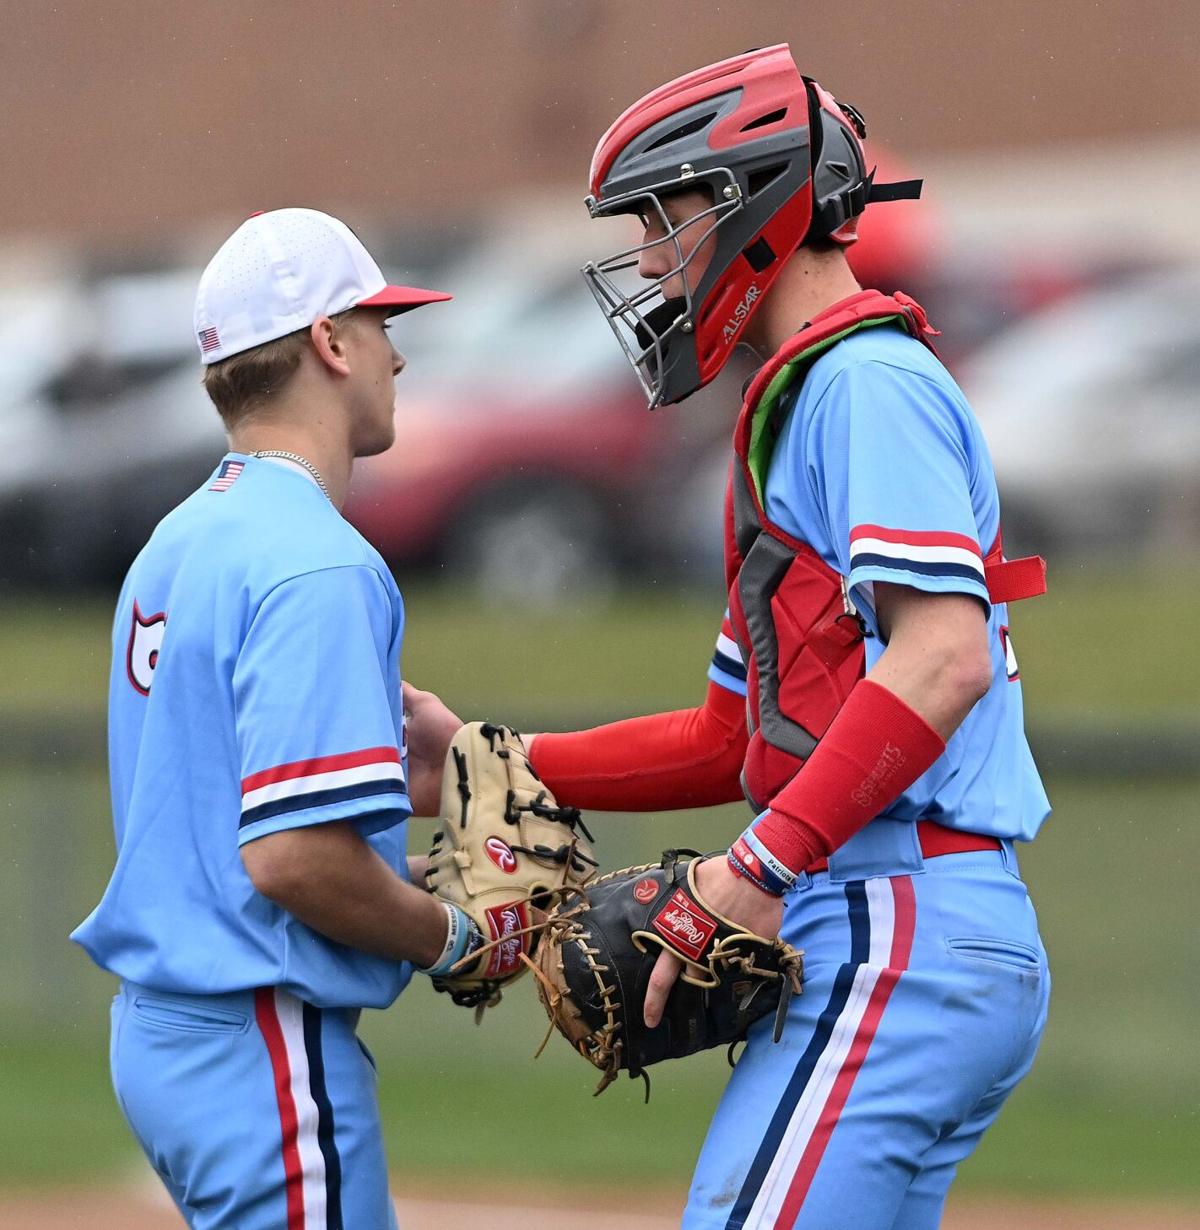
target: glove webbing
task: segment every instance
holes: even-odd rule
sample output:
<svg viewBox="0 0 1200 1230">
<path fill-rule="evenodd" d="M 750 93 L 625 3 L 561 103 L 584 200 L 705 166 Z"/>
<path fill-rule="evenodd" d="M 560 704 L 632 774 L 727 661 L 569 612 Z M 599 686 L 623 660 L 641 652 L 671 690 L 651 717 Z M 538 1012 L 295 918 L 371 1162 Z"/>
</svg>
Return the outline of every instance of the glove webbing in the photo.
<svg viewBox="0 0 1200 1230">
<path fill-rule="evenodd" d="M 468 805 L 472 796 L 469 786 L 469 777 L 465 755 L 457 748 L 452 748 L 458 779 L 457 787 L 461 802 L 460 828 L 466 829 L 468 816 Z"/>
<path fill-rule="evenodd" d="M 509 823 L 517 823 L 521 812 L 526 812 L 538 817 L 564 823 L 573 828 L 578 826 L 590 842 L 595 840 L 583 822 L 579 808 L 562 805 L 550 805 L 545 802 L 548 792 L 542 791 L 527 804 L 518 806 L 515 801 L 515 791 L 510 789 L 507 798 L 505 818 Z"/>
<path fill-rule="evenodd" d="M 572 828 L 578 827 L 590 843 L 595 839 L 584 822 L 579 807 L 546 804 L 547 792 L 543 790 L 526 805 L 517 805 L 515 791 L 510 788 L 507 795 L 504 819 L 511 824 L 519 824 L 521 813 L 527 813 L 541 818 L 563 823 Z M 466 829 L 468 805 L 472 796 L 469 785 L 469 774 L 465 755 L 458 748 L 451 748 L 458 777 L 457 789 L 461 800 L 460 827 Z M 494 739 L 499 733 L 495 727 L 485 726 L 481 730 L 492 740 L 494 750 Z M 509 749 L 502 749 L 495 753 L 499 758 L 508 759 L 510 755 Z M 587 860 L 595 866 L 594 860 Z"/>
<path fill-rule="evenodd" d="M 546 792 L 541 792 L 526 805 L 517 805 L 515 791 L 510 788 L 507 794 L 504 819 L 508 824 L 519 825 L 522 813 L 528 813 L 543 819 L 561 822 L 573 829 L 577 826 L 590 843 L 595 840 L 584 823 L 579 808 L 546 804 Z M 598 867 L 598 861 L 579 853 L 573 843 L 556 849 L 539 844 L 531 848 L 514 844 L 510 847 L 515 851 L 565 866 L 569 863 L 575 871 L 584 872 L 587 866 Z M 472 797 L 466 756 L 456 748 L 451 748 L 458 778 L 457 788 L 461 801 L 460 828 L 466 829 L 469 803 Z M 495 739 L 501 735 L 497 728 L 485 724 L 480 730 L 491 740 L 495 751 Z M 496 752 L 497 756 L 507 759 L 510 754 L 507 748 Z"/>
</svg>

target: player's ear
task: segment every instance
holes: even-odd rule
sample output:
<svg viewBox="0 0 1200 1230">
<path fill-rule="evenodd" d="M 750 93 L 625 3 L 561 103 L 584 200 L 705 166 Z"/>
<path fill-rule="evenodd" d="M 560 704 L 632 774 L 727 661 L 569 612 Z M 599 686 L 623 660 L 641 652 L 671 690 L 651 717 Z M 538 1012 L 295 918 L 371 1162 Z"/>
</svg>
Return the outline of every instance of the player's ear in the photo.
<svg viewBox="0 0 1200 1230">
<path fill-rule="evenodd" d="M 311 325 L 310 334 L 313 345 L 319 360 L 332 371 L 342 375 L 348 375 L 350 371 L 346 345 L 346 330 L 336 321 L 327 316 L 319 316 Z"/>
</svg>

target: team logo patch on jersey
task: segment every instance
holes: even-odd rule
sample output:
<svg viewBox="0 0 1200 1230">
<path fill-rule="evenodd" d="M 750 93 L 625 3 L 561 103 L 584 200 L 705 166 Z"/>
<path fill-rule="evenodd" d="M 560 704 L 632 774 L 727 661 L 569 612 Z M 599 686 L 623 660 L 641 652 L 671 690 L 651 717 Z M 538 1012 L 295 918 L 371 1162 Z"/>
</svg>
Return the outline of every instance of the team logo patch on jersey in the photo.
<svg viewBox="0 0 1200 1230">
<path fill-rule="evenodd" d="M 506 842 L 496 836 L 491 836 L 484 842 L 486 854 L 492 862 L 502 871 L 509 874 L 515 873 L 517 869 L 517 860 L 513 851 Z"/>
<path fill-rule="evenodd" d="M 671 941 L 672 945 L 691 959 L 699 961 L 708 942 L 717 929 L 716 921 L 698 907 L 682 889 L 676 889 L 672 896 L 652 922 L 654 929 Z"/>
<path fill-rule="evenodd" d="M 527 925 L 524 903 L 518 901 L 487 909 L 485 913 L 488 921 L 491 941 L 501 941 L 491 950 L 487 970 L 487 977 L 503 977 L 516 971 L 521 963 L 520 958 L 523 951 L 525 938 L 522 933 Z"/>
<path fill-rule="evenodd" d="M 167 616 L 164 611 L 148 617 L 142 615 L 135 599 L 133 606 L 132 622 L 127 647 L 127 675 L 132 686 L 144 697 L 149 695 L 162 644 Z"/>
<path fill-rule="evenodd" d="M 225 459 L 222 463 L 216 479 L 208 489 L 212 492 L 224 492 L 230 488 L 243 471 L 245 463 L 237 460 Z"/>
</svg>

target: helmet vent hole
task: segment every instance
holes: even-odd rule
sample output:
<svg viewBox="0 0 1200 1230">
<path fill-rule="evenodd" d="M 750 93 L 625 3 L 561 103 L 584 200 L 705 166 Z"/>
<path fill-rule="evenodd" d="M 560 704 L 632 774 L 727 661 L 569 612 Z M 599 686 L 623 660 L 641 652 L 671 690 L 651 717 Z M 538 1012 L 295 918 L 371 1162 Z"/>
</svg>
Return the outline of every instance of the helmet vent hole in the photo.
<svg viewBox="0 0 1200 1230">
<path fill-rule="evenodd" d="M 757 196 L 787 172 L 788 168 L 786 164 L 777 164 L 772 166 L 755 170 L 749 173 L 747 177 L 747 194 L 751 199 Z"/>
<path fill-rule="evenodd" d="M 783 119 L 787 113 L 787 107 L 783 107 L 762 115 L 744 125 L 740 131 L 745 132 L 772 124 Z"/>
<path fill-rule="evenodd" d="M 776 258 L 775 253 L 765 239 L 760 237 L 743 251 L 743 255 L 755 273 L 760 273 L 772 264 Z"/>
<path fill-rule="evenodd" d="M 644 148 L 643 153 L 647 153 L 661 148 L 700 131 L 709 125 L 716 116 L 716 112 L 712 112 L 705 115 L 692 119 L 662 135 Z"/>
</svg>

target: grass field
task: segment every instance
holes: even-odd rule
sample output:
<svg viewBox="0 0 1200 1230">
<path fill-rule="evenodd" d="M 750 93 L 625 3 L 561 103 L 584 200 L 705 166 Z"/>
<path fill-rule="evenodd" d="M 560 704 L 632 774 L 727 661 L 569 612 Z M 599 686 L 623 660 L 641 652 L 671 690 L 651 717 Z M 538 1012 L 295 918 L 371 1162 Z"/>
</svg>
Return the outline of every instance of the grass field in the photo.
<svg viewBox="0 0 1200 1230">
<path fill-rule="evenodd" d="M 1050 1026 L 1037 1067 L 961 1176 L 967 1191 L 1200 1196 L 1200 1068 L 1194 1052 L 1199 956 L 1192 869 L 1200 860 L 1199 779 L 1104 781 L 1058 776 L 1049 783 L 1056 813 L 1023 861 L 1051 956 L 1055 985 Z M 44 727 L 51 745 L 38 765 L 0 764 L 5 854 L 0 863 L 0 978 L 6 990 L 0 1035 L 0 1088 L 10 1113 L 0 1119 L 0 1182 L 91 1183 L 133 1167 L 136 1157 L 107 1086 L 105 1015 L 112 983 L 64 940 L 67 931 L 92 906 L 108 875 L 111 842 L 102 765 L 53 756 L 55 724 L 93 720 L 102 711 L 107 662 L 107 607 L 0 607 L 0 714 Z M 684 1183 L 723 1078 L 724 1056 L 711 1054 L 656 1071 L 650 1106 L 641 1105 L 641 1084 L 624 1081 L 593 1101 L 591 1069 L 555 1040 L 537 1063 L 530 1057 L 545 1028 L 530 985 L 519 984 L 480 1027 L 420 980 L 392 1011 L 369 1014 L 363 1030 L 380 1061 L 382 1099 L 396 1174 L 429 1175 L 469 1148 L 472 1175 L 570 1174 L 585 1154 L 597 1173 L 620 1173 L 631 1185 Z M 720 614 L 708 604 L 671 594 L 630 596 L 602 616 L 581 612 L 505 625 L 431 589 L 410 593 L 406 674 L 439 690 L 467 716 L 494 714 L 539 724 L 692 703 Z M 1017 611 L 1014 623 L 1029 708 L 1127 724 L 1194 708 L 1200 659 L 1188 618 L 1200 597 L 1200 573 L 1155 589 L 1150 577 L 1084 573 L 1054 578 L 1054 595 Z M 666 844 L 718 845 L 742 818 L 737 808 L 647 817 L 598 817 L 596 827 L 605 864 L 642 860 Z M 1171 656 L 1144 653 L 1147 610 Z M 513 1156 L 512 1141 L 532 1135 L 537 1156 Z M 415 824 L 414 847 L 424 845 L 430 824 Z"/>
<path fill-rule="evenodd" d="M 596 713 L 645 712 L 661 705 L 694 703 L 724 603 L 669 588 L 622 595 L 609 610 L 526 611 L 511 617 L 475 605 L 469 596 L 426 585 L 404 588 L 408 621 L 404 651 L 404 673 L 422 687 L 432 687 L 466 712 L 490 711 L 552 720 Z M 1200 606 L 1200 564 L 1181 570 L 1176 560 L 1171 568 L 1132 570 L 1126 566 L 1071 565 L 1051 572 L 1048 595 L 1011 608 L 1013 637 L 1019 654 L 1028 710 L 1037 718 L 1068 713 L 1079 719 L 1132 719 L 1184 713 L 1196 718 L 1200 652 L 1194 641 L 1193 614 Z M 16 602 L 0 603 L 0 714 L 102 715 L 108 669 L 110 601 L 95 598 L 80 602 Z"/>
</svg>

